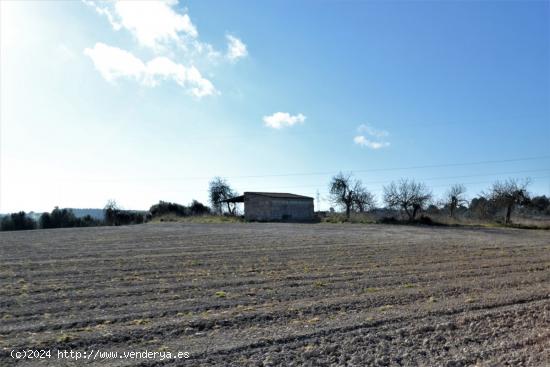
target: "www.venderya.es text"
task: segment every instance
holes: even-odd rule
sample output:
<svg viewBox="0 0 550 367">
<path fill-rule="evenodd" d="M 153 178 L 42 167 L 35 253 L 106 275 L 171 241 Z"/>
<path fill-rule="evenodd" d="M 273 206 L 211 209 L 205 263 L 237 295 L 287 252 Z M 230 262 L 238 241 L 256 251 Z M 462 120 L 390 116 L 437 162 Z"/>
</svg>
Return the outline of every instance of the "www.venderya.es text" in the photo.
<svg viewBox="0 0 550 367">
<path fill-rule="evenodd" d="M 49 359 L 54 358 L 61 359 L 82 360 L 122 359 L 138 359 L 159 360 L 182 359 L 187 359 L 191 356 L 189 352 L 181 351 L 176 352 L 166 351 L 151 351 L 147 350 L 133 351 L 118 351 L 96 350 L 77 351 L 75 350 L 56 350 L 54 351 L 46 349 L 39 350 L 27 349 L 22 349 L 18 350 L 12 350 L 10 354 L 13 359 Z"/>
</svg>

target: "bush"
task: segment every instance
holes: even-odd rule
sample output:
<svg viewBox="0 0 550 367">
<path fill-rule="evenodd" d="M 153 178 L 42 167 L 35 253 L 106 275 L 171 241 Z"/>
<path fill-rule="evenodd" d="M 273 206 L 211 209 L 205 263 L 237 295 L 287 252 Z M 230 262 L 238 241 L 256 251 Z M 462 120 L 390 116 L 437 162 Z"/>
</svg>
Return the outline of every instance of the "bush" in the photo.
<svg viewBox="0 0 550 367">
<path fill-rule="evenodd" d="M 493 218 L 497 214 L 498 210 L 497 206 L 493 200 L 489 200 L 482 196 L 480 196 L 471 200 L 469 207 L 469 212 L 470 216 L 480 219 L 488 219 Z"/>
<path fill-rule="evenodd" d="M 140 224 L 144 222 L 146 217 L 146 213 L 142 211 L 122 210 L 114 200 L 109 200 L 104 208 L 104 218 L 105 224 L 113 226 L 125 225 L 136 224 Z"/>
<path fill-rule="evenodd" d="M 418 218 L 419 219 L 411 220 L 400 220 L 394 217 L 385 217 L 379 220 L 378 223 L 383 224 L 393 224 L 414 225 L 419 224 L 433 226 L 442 226 L 447 225 L 433 220 L 428 216 L 423 215 Z"/>
<path fill-rule="evenodd" d="M 384 217 L 378 221 L 380 222 L 378 223 L 385 224 L 397 224 L 402 223 L 399 220 L 394 217 Z"/>
<path fill-rule="evenodd" d="M 74 214 L 72 210 L 68 209 L 60 209 L 56 206 L 50 214 L 46 212 L 41 215 L 39 219 L 39 227 L 43 229 L 54 228 L 86 227 L 94 226 L 98 226 L 104 223 L 94 218 L 89 215 L 81 218 L 77 218 Z"/>
<path fill-rule="evenodd" d="M 189 216 L 206 215 L 211 212 L 210 208 L 196 200 L 193 200 L 189 207 L 180 204 L 162 201 L 159 201 L 159 203 L 151 206 L 147 215 L 148 220 L 153 218 L 167 215 L 184 216 Z"/>
<path fill-rule="evenodd" d="M 430 217 L 422 215 L 418 220 L 419 225 L 420 224 L 429 225 L 436 225 L 436 224 Z"/>
<path fill-rule="evenodd" d="M 201 203 L 194 199 L 189 207 L 189 210 L 191 215 L 205 215 L 210 213 L 210 208 Z"/>
<path fill-rule="evenodd" d="M 149 210 L 153 218 L 154 217 L 169 214 L 174 214 L 178 216 L 184 216 L 189 215 L 190 211 L 189 208 L 179 204 L 169 202 L 159 201 L 159 203 L 152 206 Z"/>
<path fill-rule="evenodd" d="M 58 228 L 73 227 L 77 226 L 78 221 L 74 214 L 71 210 L 65 209 L 60 209 L 56 206 L 51 213 L 43 213 L 39 220 L 40 228 Z"/>
<path fill-rule="evenodd" d="M 106 210 L 105 220 L 106 224 L 114 226 L 136 224 L 142 224 L 145 220 L 145 213 L 139 211 L 135 211 L 125 210 L 115 209 L 117 210 Z"/>
<path fill-rule="evenodd" d="M 86 227 L 99 226 L 103 224 L 103 222 L 89 215 L 87 215 L 81 218 L 77 218 L 78 221 L 77 226 L 80 227 Z"/>
<path fill-rule="evenodd" d="M 549 198 L 544 195 L 540 196 L 536 196 L 530 199 L 527 206 L 539 212 L 543 213 L 550 214 L 550 198 Z"/>
<path fill-rule="evenodd" d="M 0 228 L 2 231 L 25 230 L 30 230 L 36 228 L 36 221 L 31 218 L 23 211 L 19 212 L 10 214 L 3 217 L 0 223 Z"/>
</svg>

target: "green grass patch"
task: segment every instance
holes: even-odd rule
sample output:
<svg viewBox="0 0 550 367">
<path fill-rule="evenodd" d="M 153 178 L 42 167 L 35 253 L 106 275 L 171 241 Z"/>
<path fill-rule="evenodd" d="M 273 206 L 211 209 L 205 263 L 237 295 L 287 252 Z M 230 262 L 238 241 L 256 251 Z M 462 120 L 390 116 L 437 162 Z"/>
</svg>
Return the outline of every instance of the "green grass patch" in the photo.
<svg viewBox="0 0 550 367">
<path fill-rule="evenodd" d="M 223 298 L 227 297 L 227 293 L 224 291 L 218 291 L 214 293 L 215 297 L 219 298 Z"/>
</svg>

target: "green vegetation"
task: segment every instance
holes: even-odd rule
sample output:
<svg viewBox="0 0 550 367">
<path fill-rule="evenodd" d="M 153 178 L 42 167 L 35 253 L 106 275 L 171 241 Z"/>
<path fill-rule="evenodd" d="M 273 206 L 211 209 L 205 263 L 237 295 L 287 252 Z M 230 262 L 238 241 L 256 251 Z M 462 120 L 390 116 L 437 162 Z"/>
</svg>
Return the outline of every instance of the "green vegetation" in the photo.
<svg viewBox="0 0 550 367">
<path fill-rule="evenodd" d="M 375 198 L 363 185 L 361 181 L 340 173 L 332 178 L 329 186 L 331 201 L 343 211 L 338 213 L 333 207 L 329 212 L 318 212 L 312 222 L 370 224 L 502 227 L 524 229 L 539 229 L 550 230 L 550 199 L 544 195 L 531 196 L 527 189 L 529 179 L 523 182 L 513 179 L 494 183 L 487 192 L 467 201 L 465 185 L 459 184 L 452 184 L 441 200 L 435 200 L 428 186 L 423 183 L 412 180 L 401 180 L 384 187 L 383 199 L 386 207 L 377 207 Z M 104 208 L 104 219 L 98 219 L 91 216 L 77 217 L 71 209 L 61 209 L 56 207 L 49 213 L 43 213 L 38 219 L 35 213 L 19 212 L 0 216 L 0 230 L 4 231 L 55 228 L 100 226 L 105 225 L 113 226 L 137 224 L 148 222 L 219 223 L 237 223 L 244 222 L 243 217 L 237 215 L 236 204 L 225 201 L 238 194 L 225 179 L 216 177 L 209 184 L 209 198 L 212 204 L 212 209 L 194 199 L 188 206 L 171 202 L 161 201 L 151 206 L 149 211 L 122 210 L 114 200 L 110 200 Z"/>
<path fill-rule="evenodd" d="M 106 225 L 114 226 L 135 224 L 139 224 L 143 223 L 146 219 L 144 212 L 140 211 L 123 210 L 118 207 L 117 203 L 113 200 L 109 200 L 107 204 L 104 209 L 105 216 L 104 217 L 104 221 Z"/>
<path fill-rule="evenodd" d="M 40 228 L 55 228 L 78 227 L 84 227 L 97 226 L 103 223 L 99 220 L 95 219 L 88 215 L 82 218 L 77 218 L 71 210 L 67 209 L 60 209 L 56 206 L 50 214 L 46 212 L 41 215 L 39 221 Z"/>
<path fill-rule="evenodd" d="M 19 212 L 11 214 L 4 216 L 0 222 L 0 227 L 2 231 L 25 230 L 36 229 L 37 225 L 36 221 L 28 216 L 24 211 Z"/>
</svg>

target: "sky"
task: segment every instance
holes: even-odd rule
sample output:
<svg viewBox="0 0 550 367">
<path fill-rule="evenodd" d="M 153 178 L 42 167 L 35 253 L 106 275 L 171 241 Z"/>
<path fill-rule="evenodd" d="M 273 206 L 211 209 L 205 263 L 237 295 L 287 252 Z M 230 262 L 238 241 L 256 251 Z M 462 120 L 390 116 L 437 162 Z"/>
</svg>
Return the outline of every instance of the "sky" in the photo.
<svg viewBox="0 0 550 367">
<path fill-rule="evenodd" d="M 127 209 L 146 209 L 160 200 L 187 204 L 193 199 L 208 202 L 208 182 L 215 176 L 225 177 L 235 190 L 290 192 L 314 197 L 317 209 L 329 209 L 328 186 L 331 177 L 340 171 L 351 173 L 376 195 L 381 206 L 384 185 L 401 178 L 413 178 L 430 186 L 437 198 L 453 183 L 465 183 L 470 198 L 479 194 L 498 179 L 531 177 L 530 191 L 550 195 L 550 1 L 212 1 L 100 2 L 90 1 L 1 1 L 0 78 L 0 212 L 49 211 L 54 207 L 101 208 L 111 198 Z"/>
</svg>

